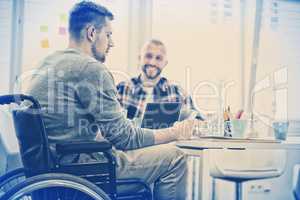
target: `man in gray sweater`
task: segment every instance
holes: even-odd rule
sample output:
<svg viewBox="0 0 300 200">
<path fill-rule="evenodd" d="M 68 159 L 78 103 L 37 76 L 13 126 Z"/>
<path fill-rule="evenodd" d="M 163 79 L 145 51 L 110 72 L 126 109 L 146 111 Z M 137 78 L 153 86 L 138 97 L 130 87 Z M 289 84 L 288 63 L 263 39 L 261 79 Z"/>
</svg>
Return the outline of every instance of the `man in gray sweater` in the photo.
<svg viewBox="0 0 300 200">
<path fill-rule="evenodd" d="M 85 1 L 75 5 L 69 15 L 69 47 L 65 50 L 56 52 L 50 55 L 43 60 L 33 77 L 28 93 L 36 98 L 41 103 L 47 133 L 49 138 L 50 146 L 59 141 L 74 139 L 94 140 L 98 132 L 113 144 L 117 162 L 116 178 L 139 178 L 149 184 L 154 184 L 154 198 L 163 200 L 170 199 L 185 199 L 186 176 L 187 168 L 185 155 L 174 145 L 166 143 L 180 139 L 190 138 L 195 121 L 191 120 L 180 122 L 170 128 L 158 130 L 152 130 L 135 127 L 131 121 L 127 120 L 118 101 L 116 87 L 112 75 L 104 64 L 105 56 L 113 45 L 112 40 L 111 22 L 113 18 L 112 13 L 104 7 L 94 3 Z M 102 159 L 91 155 L 80 155 L 79 160 L 69 156 L 64 162 L 84 162 L 95 159 Z"/>
</svg>

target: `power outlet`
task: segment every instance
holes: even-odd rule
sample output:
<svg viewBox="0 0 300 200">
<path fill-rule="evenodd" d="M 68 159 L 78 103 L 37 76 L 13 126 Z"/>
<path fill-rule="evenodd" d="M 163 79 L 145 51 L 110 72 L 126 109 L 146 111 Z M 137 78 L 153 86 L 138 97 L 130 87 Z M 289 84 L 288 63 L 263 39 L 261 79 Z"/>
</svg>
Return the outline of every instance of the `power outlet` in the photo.
<svg viewBox="0 0 300 200">
<path fill-rule="evenodd" d="M 250 184 L 249 187 L 249 192 L 254 193 L 267 193 L 271 192 L 271 183 L 252 183 L 254 184 Z"/>
</svg>

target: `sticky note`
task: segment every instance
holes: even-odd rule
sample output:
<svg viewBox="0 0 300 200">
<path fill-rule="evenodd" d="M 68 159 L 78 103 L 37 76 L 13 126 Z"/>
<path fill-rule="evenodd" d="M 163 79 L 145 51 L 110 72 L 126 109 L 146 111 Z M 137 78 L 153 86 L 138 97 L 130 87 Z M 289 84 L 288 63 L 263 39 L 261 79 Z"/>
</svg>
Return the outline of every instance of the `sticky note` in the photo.
<svg viewBox="0 0 300 200">
<path fill-rule="evenodd" d="M 67 15 L 65 14 L 60 14 L 59 19 L 60 17 L 60 21 L 64 23 L 67 22 Z"/>
<path fill-rule="evenodd" d="M 66 35 L 66 27 L 59 27 L 59 31 L 58 29 L 59 35 Z"/>
<path fill-rule="evenodd" d="M 40 27 L 40 31 L 43 32 L 48 32 L 48 26 L 46 25 L 41 25 Z"/>
<path fill-rule="evenodd" d="M 41 48 L 49 48 L 49 40 L 47 39 L 43 39 L 41 42 Z"/>
</svg>

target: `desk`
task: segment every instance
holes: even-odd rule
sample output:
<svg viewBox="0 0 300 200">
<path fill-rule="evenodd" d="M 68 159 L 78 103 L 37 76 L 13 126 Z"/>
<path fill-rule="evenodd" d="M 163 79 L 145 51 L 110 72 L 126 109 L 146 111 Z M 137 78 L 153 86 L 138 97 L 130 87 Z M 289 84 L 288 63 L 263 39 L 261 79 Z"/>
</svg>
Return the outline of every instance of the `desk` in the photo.
<svg viewBox="0 0 300 200">
<path fill-rule="evenodd" d="M 208 156 L 207 151 L 209 149 L 235 149 L 239 150 L 252 149 L 287 149 L 300 150 L 300 143 L 290 142 L 289 141 L 285 142 L 278 143 L 258 141 L 237 141 L 226 139 L 198 139 L 194 140 L 179 141 L 175 144 L 186 152 L 189 157 L 189 168 L 192 172 L 189 172 L 190 179 L 194 180 L 188 186 L 188 199 L 197 200 L 213 200 L 214 198 L 212 195 L 211 190 L 213 182 L 209 174 Z"/>
</svg>

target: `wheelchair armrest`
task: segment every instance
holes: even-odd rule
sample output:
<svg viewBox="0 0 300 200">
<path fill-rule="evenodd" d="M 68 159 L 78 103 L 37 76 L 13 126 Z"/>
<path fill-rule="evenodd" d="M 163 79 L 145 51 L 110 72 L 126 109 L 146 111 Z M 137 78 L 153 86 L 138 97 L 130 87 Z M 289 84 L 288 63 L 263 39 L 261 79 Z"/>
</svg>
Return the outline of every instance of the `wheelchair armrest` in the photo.
<svg viewBox="0 0 300 200">
<path fill-rule="evenodd" d="M 112 145 L 108 141 L 103 139 L 104 140 L 90 141 L 69 141 L 61 142 L 56 144 L 56 152 L 59 154 L 63 155 L 70 154 L 87 153 L 104 152 L 108 151 L 112 149 Z"/>
</svg>

